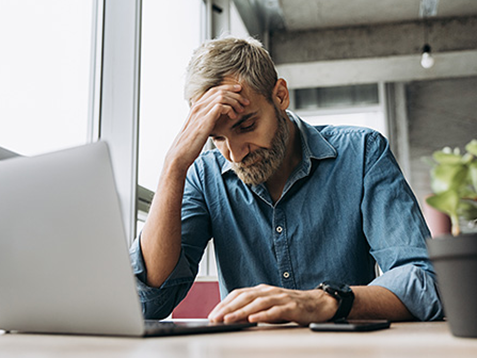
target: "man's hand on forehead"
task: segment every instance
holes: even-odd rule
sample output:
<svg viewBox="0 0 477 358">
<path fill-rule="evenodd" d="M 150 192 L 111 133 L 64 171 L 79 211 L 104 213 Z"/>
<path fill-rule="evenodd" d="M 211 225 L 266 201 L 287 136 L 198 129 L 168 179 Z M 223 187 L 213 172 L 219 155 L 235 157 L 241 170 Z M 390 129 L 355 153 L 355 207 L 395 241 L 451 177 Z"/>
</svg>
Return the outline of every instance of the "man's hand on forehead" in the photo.
<svg viewBox="0 0 477 358">
<path fill-rule="evenodd" d="M 243 82 L 236 79 L 232 77 L 226 77 L 221 84 L 222 87 L 222 85 L 229 86 L 234 86 L 234 88 L 239 88 L 235 86 L 240 86 L 240 88 L 237 93 L 239 94 L 244 102 L 246 102 L 245 105 L 248 105 L 250 102 L 250 90 L 248 86 Z M 242 104 L 244 104 L 243 101 Z"/>
<path fill-rule="evenodd" d="M 243 87 L 237 83 L 227 83 L 211 88 L 195 101 L 192 102 L 190 111 L 187 119 L 183 127 L 176 138 L 168 153 L 168 158 L 178 164 L 181 169 L 185 172 L 201 152 L 207 140 L 222 117 L 226 117 L 233 121 L 239 120 L 241 114 L 245 111 L 245 107 L 251 102 L 241 94 Z"/>
<path fill-rule="evenodd" d="M 223 116 L 227 116 L 231 119 L 238 119 L 239 115 L 244 112 L 244 107 L 250 104 L 250 102 L 242 93 L 243 86 L 237 83 L 233 84 L 222 84 L 218 86 L 210 88 L 197 102 L 192 105 L 204 107 L 204 110 L 213 112 L 219 115 L 215 120 L 217 120 Z"/>
</svg>

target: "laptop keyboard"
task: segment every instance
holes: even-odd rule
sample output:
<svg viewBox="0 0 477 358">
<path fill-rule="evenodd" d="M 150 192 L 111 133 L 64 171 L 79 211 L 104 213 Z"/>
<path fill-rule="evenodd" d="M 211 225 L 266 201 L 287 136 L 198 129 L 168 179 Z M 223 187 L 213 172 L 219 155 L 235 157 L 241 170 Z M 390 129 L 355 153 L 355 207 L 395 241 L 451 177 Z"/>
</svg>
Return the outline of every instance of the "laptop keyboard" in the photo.
<svg viewBox="0 0 477 358">
<path fill-rule="evenodd" d="M 158 336 L 175 335 L 188 334 L 213 333 L 235 331 L 250 327 L 256 326 L 256 323 L 235 323 L 231 324 L 219 323 L 211 323 L 206 320 L 173 322 L 169 321 L 145 320 L 145 336 Z"/>
</svg>

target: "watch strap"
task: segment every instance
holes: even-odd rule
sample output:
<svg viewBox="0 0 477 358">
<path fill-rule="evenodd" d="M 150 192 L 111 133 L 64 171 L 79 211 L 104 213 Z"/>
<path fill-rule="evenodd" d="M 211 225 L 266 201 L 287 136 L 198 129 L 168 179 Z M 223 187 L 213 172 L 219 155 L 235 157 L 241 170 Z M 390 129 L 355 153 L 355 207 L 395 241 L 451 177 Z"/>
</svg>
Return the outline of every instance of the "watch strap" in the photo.
<svg viewBox="0 0 477 358">
<path fill-rule="evenodd" d="M 352 308 L 354 300 L 354 293 L 348 285 L 331 283 L 327 282 L 323 282 L 316 288 L 323 290 L 334 298 L 338 301 L 338 308 L 335 314 L 330 321 L 342 320 L 347 318 Z"/>
</svg>

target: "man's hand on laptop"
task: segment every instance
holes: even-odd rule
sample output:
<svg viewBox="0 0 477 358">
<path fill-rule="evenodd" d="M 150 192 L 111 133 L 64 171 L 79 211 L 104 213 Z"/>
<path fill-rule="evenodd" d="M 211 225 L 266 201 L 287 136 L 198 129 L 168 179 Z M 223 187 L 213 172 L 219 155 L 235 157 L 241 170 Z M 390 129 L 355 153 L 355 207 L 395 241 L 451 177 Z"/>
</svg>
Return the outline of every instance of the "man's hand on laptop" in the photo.
<svg viewBox="0 0 477 358">
<path fill-rule="evenodd" d="M 311 290 L 303 291 L 286 289 L 262 284 L 254 287 L 234 290 L 220 303 L 213 309 L 208 318 L 213 322 L 223 322 L 227 323 L 241 321 L 274 323 L 287 322 L 295 322 L 301 325 L 307 325 L 312 322 L 316 322 L 327 321 L 333 317 L 338 307 L 337 301 L 322 290 Z"/>
</svg>

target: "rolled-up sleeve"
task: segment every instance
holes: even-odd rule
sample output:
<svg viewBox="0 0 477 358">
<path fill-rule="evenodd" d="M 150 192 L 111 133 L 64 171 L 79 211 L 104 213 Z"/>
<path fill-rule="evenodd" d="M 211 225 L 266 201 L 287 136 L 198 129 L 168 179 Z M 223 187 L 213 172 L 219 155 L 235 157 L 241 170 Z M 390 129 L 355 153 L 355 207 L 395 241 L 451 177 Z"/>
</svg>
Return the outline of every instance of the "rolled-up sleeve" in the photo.
<svg viewBox="0 0 477 358">
<path fill-rule="evenodd" d="M 434 269 L 429 259 L 425 243 L 430 234 L 417 202 L 389 148 L 387 141 L 376 132 L 367 138 L 364 180 L 364 191 L 361 208 L 363 217 L 363 229 L 370 246 L 370 251 L 384 274 L 372 281 L 370 285 L 378 285 L 386 288 L 395 294 L 418 320 L 430 320 L 443 319 L 443 308 L 439 297 Z"/>
<path fill-rule="evenodd" d="M 186 259 L 182 250 L 177 264 L 173 271 L 160 288 L 155 288 L 147 285 L 147 274 L 140 246 L 140 236 L 133 243 L 130 249 L 130 254 L 133 270 L 136 277 L 136 285 L 142 306 L 144 317 L 150 319 L 161 319 L 166 317 L 171 313 L 174 308 L 186 295 L 195 278 L 195 273 L 191 271 L 189 264 Z"/>
<path fill-rule="evenodd" d="M 174 269 L 167 279 L 159 288 L 147 286 L 147 272 L 140 245 L 141 235 L 134 241 L 130 248 L 130 257 L 134 273 L 136 277 L 136 284 L 142 307 L 144 317 L 150 319 L 161 319 L 167 317 L 186 295 L 192 284 L 198 272 L 198 266 L 208 241 L 211 237 L 210 232 L 210 223 L 209 214 L 201 191 L 200 172 L 200 165 L 195 164 L 189 171 L 186 181 L 184 192 L 182 207 L 181 232 L 181 250 L 179 259 Z"/>
<path fill-rule="evenodd" d="M 370 285 L 375 285 L 383 287 L 394 293 L 403 303 L 410 312 L 416 319 L 424 321 L 431 320 L 438 320 L 443 318 L 442 306 L 437 293 L 436 288 L 435 275 L 424 269 L 412 264 L 407 264 L 390 270 L 385 273 L 371 282 Z"/>
</svg>

